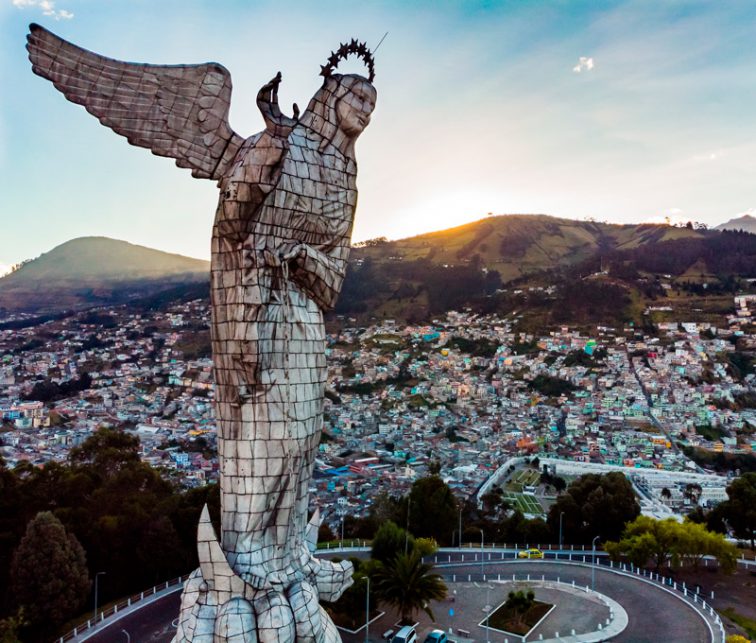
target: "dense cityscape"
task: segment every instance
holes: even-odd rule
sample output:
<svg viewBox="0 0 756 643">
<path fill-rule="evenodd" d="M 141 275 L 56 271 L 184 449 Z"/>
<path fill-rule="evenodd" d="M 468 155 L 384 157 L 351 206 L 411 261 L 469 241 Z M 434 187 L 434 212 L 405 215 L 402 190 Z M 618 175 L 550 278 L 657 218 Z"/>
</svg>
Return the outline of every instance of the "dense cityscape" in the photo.
<svg viewBox="0 0 756 643">
<path fill-rule="evenodd" d="M 405 325 L 389 320 L 358 328 L 350 318 L 334 321 L 327 348 L 329 368 L 324 431 L 316 467 L 317 503 L 334 529 L 345 515 L 362 515 L 379 493 L 406 494 L 414 480 L 437 470 L 460 499 L 482 496 L 512 463 L 535 457 L 568 480 L 586 472 L 624 471 L 634 482 L 645 512 L 658 517 L 689 512 L 697 504 L 709 508 L 726 499 L 727 479 L 752 458 L 756 412 L 750 392 L 755 377 L 740 351 L 753 348 L 753 338 L 742 331 L 750 322 L 749 299 L 737 297 L 727 329 L 684 321 L 658 324 L 653 335 L 633 327 L 579 330 L 566 327 L 539 336 L 516 332 L 516 314 L 505 319 L 453 311 L 425 326 Z M 34 465 L 66 460 L 70 451 L 101 427 L 118 427 L 139 437 L 141 458 L 183 486 L 199 486 L 218 478 L 207 304 L 201 299 L 159 310 L 135 312 L 127 307 L 101 309 L 27 326 L 23 315 L 7 321 L 0 335 L 2 397 L 2 457 L 10 468 L 24 461 Z M 504 487 L 511 502 L 529 517 L 544 516 L 558 491 L 535 478 L 524 482 L 511 478 Z"/>
</svg>

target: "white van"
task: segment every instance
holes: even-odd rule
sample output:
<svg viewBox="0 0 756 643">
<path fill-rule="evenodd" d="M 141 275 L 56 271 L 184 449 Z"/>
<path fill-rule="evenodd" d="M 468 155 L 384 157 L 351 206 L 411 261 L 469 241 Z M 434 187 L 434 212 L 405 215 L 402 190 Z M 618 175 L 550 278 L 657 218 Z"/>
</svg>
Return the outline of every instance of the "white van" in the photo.
<svg viewBox="0 0 756 643">
<path fill-rule="evenodd" d="M 417 643 L 417 635 L 414 627 L 408 626 L 404 626 L 396 633 L 390 643 Z"/>
</svg>

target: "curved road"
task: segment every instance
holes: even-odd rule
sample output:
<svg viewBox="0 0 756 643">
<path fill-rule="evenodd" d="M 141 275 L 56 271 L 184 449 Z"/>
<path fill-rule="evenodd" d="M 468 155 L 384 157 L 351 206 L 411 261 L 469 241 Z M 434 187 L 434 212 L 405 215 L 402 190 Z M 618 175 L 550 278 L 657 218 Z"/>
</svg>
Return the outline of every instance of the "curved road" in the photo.
<svg viewBox="0 0 756 643">
<path fill-rule="evenodd" d="M 639 579 L 621 575 L 596 567 L 596 590 L 618 601 L 627 611 L 629 621 L 627 629 L 613 640 L 625 643 L 709 643 L 711 639 L 709 629 L 700 615 L 678 597 L 658 586 Z M 143 608 L 116 621 L 86 640 L 95 643 L 127 642 L 124 630 L 129 633 L 132 643 L 169 643 L 176 629 L 171 625 L 178 613 L 180 595 L 176 591 Z M 518 578 L 529 573 L 535 579 L 545 575 L 547 580 L 559 578 L 563 581 L 574 581 L 583 586 L 591 584 L 591 570 L 589 566 L 544 560 L 540 561 L 487 561 L 485 571 L 490 581 L 491 575 L 502 574 L 502 580 L 516 572 Z M 458 563 L 451 566 L 447 563 L 438 565 L 437 571 L 445 575 L 458 574 L 457 582 L 465 582 L 468 573 L 480 579 L 481 564 Z"/>
<path fill-rule="evenodd" d="M 111 625 L 99 631 L 86 639 L 87 643 L 128 643 L 129 638 L 124 634 L 124 630 L 128 633 L 131 643 L 170 643 L 177 630 L 172 624 L 178 615 L 180 604 L 180 591 L 183 587 L 179 586 L 176 591 L 166 595 L 136 611 L 112 621 Z"/>
<path fill-rule="evenodd" d="M 710 643 L 712 638 L 703 618 L 684 602 L 655 584 L 646 583 L 639 579 L 620 575 L 597 567 L 595 589 L 619 602 L 627 612 L 629 621 L 624 633 L 611 640 L 626 643 Z M 543 574 L 548 581 L 558 577 L 563 581 L 574 581 L 582 586 L 591 585 L 591 568 L 586 566 L 546 560 L 545 561 L 497 562 L 485 565 L 489 581 L 492 574 L 502 573 L 502 580 L 516 572 L 518 579 L 523 575 L 531 574 L 534 579 L 540 579 Z M 476 576 L 481 573 L 480 564 L 441 567 L 438 571 L 447 575 L 453 573 Z"/>
</svg>

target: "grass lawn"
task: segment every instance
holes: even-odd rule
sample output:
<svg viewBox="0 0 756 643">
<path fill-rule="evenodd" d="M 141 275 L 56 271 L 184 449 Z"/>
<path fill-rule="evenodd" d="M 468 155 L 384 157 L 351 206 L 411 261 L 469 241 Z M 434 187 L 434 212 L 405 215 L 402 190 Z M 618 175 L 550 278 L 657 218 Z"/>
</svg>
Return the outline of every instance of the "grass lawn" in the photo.
<svg viewBox="0 0 756 643">
<path fill-rule="evenodd" d="M 507 608 L 503 605 L 491 613 L 489 621 L 490 627 L 512 633 L 522 636 L 528 633 L 552 607 L 554 605 L 538 601 L 535 601 L 533 605 L 521 618 L 516 620 L 513 610 Z"/>
<path fill-rule="evenodd" d="M 747 617 L 736 612 L 732 606 L 720 611 L 720 612 L 738 625 L 744 628 L 751 639 L 756 639 L 756 620 Z"/>
<path fill-rule="evenodd" d="M 532 514 L 537 516 L 545 514 L 543 508 L 537 499 L 533 496 L 510 492 L 504 492 L 502 498 L 510 503 L 513 508 L 517 508 L 524 513 Z"/>
</svg>

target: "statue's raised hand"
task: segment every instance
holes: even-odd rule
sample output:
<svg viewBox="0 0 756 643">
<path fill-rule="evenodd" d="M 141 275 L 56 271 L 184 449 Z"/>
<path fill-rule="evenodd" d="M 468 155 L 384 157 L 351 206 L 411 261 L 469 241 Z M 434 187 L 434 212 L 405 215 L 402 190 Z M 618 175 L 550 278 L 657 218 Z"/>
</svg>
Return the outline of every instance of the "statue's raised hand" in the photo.
<svg viewBox="0 0 756 643">
<path fill-rule="evenodd" d="M 278 99 L 278 88 L 282 79 L 282 75 L 279 71 L 276 76 L 263 86 L 259 91 L 257 97 L 257 105 L 261 112 L 266 124 L 266 128 L 270 134 L 278 138 L 283 138 L 287 137 L 297 122 L 299 115 L 299 109 L 296 103 L 293 104 L 294 118 L 290 118 L 284 115 L 279 108 Z"/>
</svg>

